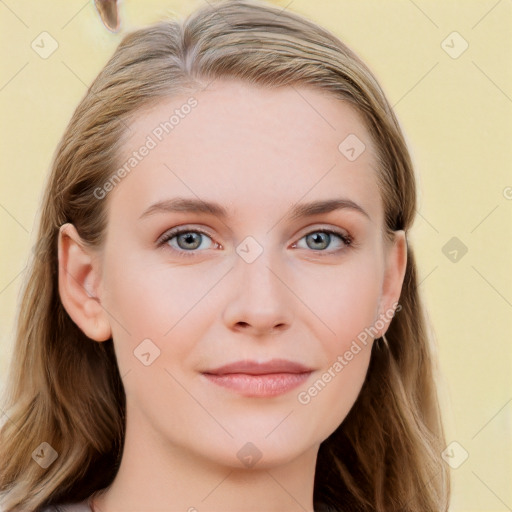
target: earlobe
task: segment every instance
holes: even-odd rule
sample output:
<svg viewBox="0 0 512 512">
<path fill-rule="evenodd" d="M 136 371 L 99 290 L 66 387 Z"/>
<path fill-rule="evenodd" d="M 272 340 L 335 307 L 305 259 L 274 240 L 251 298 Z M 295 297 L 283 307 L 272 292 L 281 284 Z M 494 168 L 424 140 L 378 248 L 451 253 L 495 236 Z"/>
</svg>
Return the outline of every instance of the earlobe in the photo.
<svg viewBox="0 0 512 512">
<path fill-rule="evenodd" d="M 386 260 L 386 266 L 380 305 L 380 318 L 385 324 L 378 336 L 379 337 L 383 336 L 386 332 L 393 317 L 398 305 L 406 270 L 407 262 L 407 243 L 405 230 L 398 230 L 394 232 L 394 239 L 389 249 Z"/>
<path fill-rule="evenodd" d="M 99 293 L 100 276 L 97 259 L 95 259 L 91 249 L 84 244 L 74 226 L 67 222 L 59 229 L 58 244 L 58 253 L 59 269 L 58 273 L 59 285 L 59 292 L 62 303 L 67 312 L 76 325 L 90 338 L 96 341 L 105 341 L 111 337 L 111 330 L 108 316 L 100 301 Z"/>
</svg>

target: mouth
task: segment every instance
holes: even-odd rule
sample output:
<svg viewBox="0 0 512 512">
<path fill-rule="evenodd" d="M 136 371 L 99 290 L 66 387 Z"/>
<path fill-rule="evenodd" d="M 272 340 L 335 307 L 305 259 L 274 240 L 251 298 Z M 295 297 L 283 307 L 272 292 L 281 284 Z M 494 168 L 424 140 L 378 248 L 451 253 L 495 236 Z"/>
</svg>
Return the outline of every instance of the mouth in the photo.
<svg viewBox="0 0 512 512">
<path fill-rule="evenodd" d="M 247 397 L 271 397 L 283 394 L 297 387 L 308 379 L 313 370 L 299 363 L 282 359 L 276 359 L 266 362 L 250 361 L 246 360 L 228 364 L 215 369 L 202 372 L 209 382 L 228 389 Z"/>
</svg>

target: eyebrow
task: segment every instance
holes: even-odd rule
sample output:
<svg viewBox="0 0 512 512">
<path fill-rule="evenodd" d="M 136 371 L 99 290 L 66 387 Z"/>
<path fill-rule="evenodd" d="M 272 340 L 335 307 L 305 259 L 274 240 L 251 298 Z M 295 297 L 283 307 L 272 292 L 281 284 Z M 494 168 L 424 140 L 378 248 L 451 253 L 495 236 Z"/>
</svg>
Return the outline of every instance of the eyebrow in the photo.
<svg viewBox="0 0 512 512">
<path fill-rule="evenodd" d="M 228 211 L 220 204 L 199 199 L 175 197 L 175 198 L 159 201 L 153 204 L 144 211 L 139 218 L 141 219 L 156 213 L 174 213 L 181 212 L 210 214 L 224 219 L 228 217 Z M 321 200 L 298 204 L 294 205 L 286 216 L 291 220 L 297 220 L 316 215 L 328 213 L 338 210 L 345 209 L 353 210 L 362 214 L 371 220 L 369 214 L 359 205 L 351 200 L 343 198 Z"/>
</svg>

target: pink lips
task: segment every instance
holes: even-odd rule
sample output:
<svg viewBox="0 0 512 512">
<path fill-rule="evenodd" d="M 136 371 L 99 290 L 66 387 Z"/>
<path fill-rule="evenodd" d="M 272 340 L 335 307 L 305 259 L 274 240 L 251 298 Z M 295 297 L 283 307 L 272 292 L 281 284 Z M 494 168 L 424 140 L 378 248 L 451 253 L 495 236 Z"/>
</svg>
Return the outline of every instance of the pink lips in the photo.
<svg viewBox="0 0 512 512">
<path fill-rule="evenodd" d="M 252 397 L 269 397 L 282 394 L 298 386 L 308 378 L 313 370 L 299 363 L 281 359 L 274 359 L 267 362 L 260 363 L 255 361 L 240 361 L 228 364 L 215 369 L 203 372 L 206 378 L 218 385 L 228 388 L 245 396 Z"/>
</svg>

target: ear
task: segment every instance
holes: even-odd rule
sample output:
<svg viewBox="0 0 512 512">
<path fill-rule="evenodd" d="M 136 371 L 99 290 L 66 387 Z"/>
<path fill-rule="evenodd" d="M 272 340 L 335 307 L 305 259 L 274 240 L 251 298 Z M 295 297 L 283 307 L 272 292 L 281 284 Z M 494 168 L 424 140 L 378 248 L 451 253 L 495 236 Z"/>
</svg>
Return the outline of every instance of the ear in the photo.
<svg viewBox="0 0 512 512">
<path fill-rule="evenodd" d="M 108 316 L 100 301 L 98 294 L 100 287 L 100 272 L 98 259 L 82 240 L 74 226 L 67 222 L 59 229 L 58 246 L 58 253 L 59 269 L 58 273 L 59 285 L 59 292 L 62 303 L 67 312 L 76 325 L 90 338 L 96 341 L 104 341 L 110 338 L 112 333 Z"/>
<path fill-rule="evenodd" d="M 401 306 L 398 304 L 406 271 L 407 259 L 407 244 L 405 231 L 401 230 L 394 231 L 394 239 L 388 243 L 386 250 L 385 262 L 385 271 L 379 309 L 379 318 L 376 322 L 378 326 L 385 324 L 379 330 L 378 337 L 382 337 L 386 332 L 395 312 L 400 310 Z"/>
</svg>

